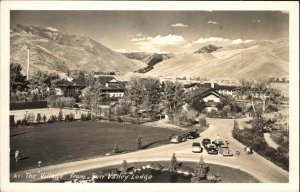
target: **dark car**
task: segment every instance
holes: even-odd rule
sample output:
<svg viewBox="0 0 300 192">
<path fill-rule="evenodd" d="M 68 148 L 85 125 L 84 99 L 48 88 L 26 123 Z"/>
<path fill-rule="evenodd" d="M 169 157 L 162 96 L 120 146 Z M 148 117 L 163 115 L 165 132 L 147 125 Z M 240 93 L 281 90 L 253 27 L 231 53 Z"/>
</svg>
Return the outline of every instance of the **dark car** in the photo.
<svg viewBox="0 0 300 192">
<path fill-rule="evenodd" d="M 205 149 L 207 145 L 210 144 L 211 144 L 211 140 L 209 138 L 205 138 L 202 140 L 202 144 Z"/>
<path fill-rule="evenodd" d="M 212 140 L 212 144 L 215 144 L 217 147 L 225 144 L 223 140 L 219 139 L 215 139 L 213 142 Z"/>
<path fill-rule="evenodd" d="M 190 139 L 194 139 L 199 137 L 200 136 L 198 132 L 194 131 L 189 131 L 191 132 L 188 132 L 187 138 Z"/>
<path fill-rule="evenodd" d="M 208 144 L 206 148 L 208 154 L 213 154 L 217 155 L 218 154 L 218 150 L 215 144 Z"/>
</svg>

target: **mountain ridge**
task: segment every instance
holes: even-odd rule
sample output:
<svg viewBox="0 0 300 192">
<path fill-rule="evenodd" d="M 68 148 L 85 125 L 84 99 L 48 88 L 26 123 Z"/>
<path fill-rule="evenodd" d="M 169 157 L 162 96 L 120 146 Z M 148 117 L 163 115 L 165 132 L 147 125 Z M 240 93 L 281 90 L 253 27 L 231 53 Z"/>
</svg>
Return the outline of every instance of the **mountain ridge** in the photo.
<svg viewBox="0 0 300 192">
<path fill-rule="evenodd" d="M 31 73 L 36 70 L 57 72 L 58 73 L 65 73 L 69 70 L 77 70 L 101 72 L 115 72 L 121 74 L 131 71 L 137 70 L 146 66 L 146 64 L 133 62 L 125 56 L 112 50 L 91 38 L 79 35 L 63 33 L 53 28 L 36 26 L 13 25 L 10 32 L 11 36 L 10 40 L 11 44 L 10 48 L 11 52 L 10 58 L 12 62 L 18 62 L 22 67 L 24 72 L 27 62 L 27 48 L 30 47 L 30 59 Z"/>
</svg>

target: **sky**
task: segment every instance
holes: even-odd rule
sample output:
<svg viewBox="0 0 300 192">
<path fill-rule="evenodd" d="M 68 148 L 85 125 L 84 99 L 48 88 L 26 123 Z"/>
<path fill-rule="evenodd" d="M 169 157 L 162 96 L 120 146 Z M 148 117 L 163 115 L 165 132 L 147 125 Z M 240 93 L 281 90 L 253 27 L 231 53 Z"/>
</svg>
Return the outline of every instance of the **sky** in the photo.
<svg viewBox="0 0 300 192">
<path fill-rule="evenodd" d="M 255 40 L 269 40 L 281 38 L 288 38 L 289 32 L 289 14 L 284 12 L 276 11 L 11 11 L 10 20 L 11 24 L 36 25 L 56 29 L 61 32 L 72 34 L 76 34 L 89 37 L 116 51 L 125 52 L 141 51 L 150 52 L 171 52 L 175 53 L 195 51 L 204 45 L 211 44 L 223 45 L 238 44 Z"/>
</svg>

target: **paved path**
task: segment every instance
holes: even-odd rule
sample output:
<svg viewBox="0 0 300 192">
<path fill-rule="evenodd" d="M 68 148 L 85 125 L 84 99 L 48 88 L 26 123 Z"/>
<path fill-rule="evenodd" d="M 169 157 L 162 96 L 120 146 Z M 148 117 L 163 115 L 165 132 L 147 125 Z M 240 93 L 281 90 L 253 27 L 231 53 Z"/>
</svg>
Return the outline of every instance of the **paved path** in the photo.
<svg viewBox="0 0 300 192">
<path fill-rule="evenodd" d="M 275 149 L 276 149 L 280 146 L 271 138 L 270 133 L 264 133 L 264 138 L 269 147 L 271 147 Z"/>
<path fill-rule="evenodd" d="M 229 142 L 229 146 L 233 152 L 237 148 L 243 151 L 243 145 L 234 139 L 232 137 L 233 120 L 219 119 L 207 119 L 211 127 L 200 134 L 202 136 L 194 140 L 189 140 L 186 142 L 178 144 L 171 144 L 155 148 L 124 154 L 112 156 L 102 157 L 86 160 L 49 166 L 41 168 L 27 170 L 11 174 L 12 181 L 31 182 L 38 180 L 41 173 L 48 173 L 53 175 L 58 174 L 68 174 L 97 168 L 107 166 L 121 164 L 125 158 L 128 162 L 165 160 L 169 161 L 175 151 L 178 161 L 191 161 L 198 162 L 200 157 L 203 156 L 205 162 L 227 166 L 240 169 L 252 175 L 263 182 L 270 183 L 283 183 L 288 182 L 289 175 L 288 172 L 279 167 L 257 154 L 247 155 L 242 154 L 238 156 L 228 157 L 223 157 L 220 155 L 209 155 L 204 151 L 203 153 L 197 154 L 191 152 L 191 148 L 192 142 L 198 141 L 201 142 L 203 138 L 207 137 L 210 138 L 216 138 L 218 134 L 223 139 L 228 138 Z M 31 173 L 31 175 L 37 175 L 36 178 L 32 178 L 26 177 L 26 173 Z M 22 176 L 18 179 L 13 177 L 18 175 Z"/>
</svg>

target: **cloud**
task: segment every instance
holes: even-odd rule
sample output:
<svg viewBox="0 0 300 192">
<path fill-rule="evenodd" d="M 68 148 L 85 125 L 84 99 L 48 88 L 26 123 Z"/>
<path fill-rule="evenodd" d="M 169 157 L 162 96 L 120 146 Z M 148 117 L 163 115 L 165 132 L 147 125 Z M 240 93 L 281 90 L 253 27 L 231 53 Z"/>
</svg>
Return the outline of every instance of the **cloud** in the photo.
<svg viewBox="0 0 300 192">
<path fill-rule="evenodd" d="M 215 21 L 209 21 L 206 23 L 215 25 L 219 24 L 221 24 Z"/>
<path fill-rule="evenodd" d="M 145 35 L 141 32 L 138 33 L 134 36 L 139 37 L 143 37 Z"/>
<path fill-rule="evenodd" d="M 234 41 L 233 39 L 231 43 L 234 44 L 248 43 L 253 41 L 255 40 L 245 40 L 239 39 L 235 39 Z"/>
<path fill-rule="evenodd" d="M 198 40 L 194 41 L 193 40 L 193 44 L 202 44 L 214 42 L 227 42 L 231 41 L 229 39 L 225 39 L 221 37 L 210 37 L 208 38 L 199 38 Z"/>
<path fill-rule="evenodd" d="M 173 24 L 169 26 L 176 27 L 184 27 L 185 28 L 189 26 L 181 23 L 175 23 L 177 24 Z"/>
<path fill-rule="evenodd" d="M 163 50 L 173 46 L 176 46 L 184 44 L 186 42 L 184 38 L 182 37 L 183 36 L 170 34 L 165 36 L 158 35 L 154 37 L 153 37 L 133 38 L 132 41 L 138 46 L 139 50 L 143 51 L 156 52 L 162 52 Z"/>
<path fill-rule="evenodd" d="M 192 46 L 194 45 L 191 43 L 187 43 L 182 47 L 186 49 L 193 47 Z"/>
<path fill-rule="evenodd" d="M 253 19 L 252 22 L 255 23 L 260 23 L 262 21 L 259 19 Z"/>
</svg>

